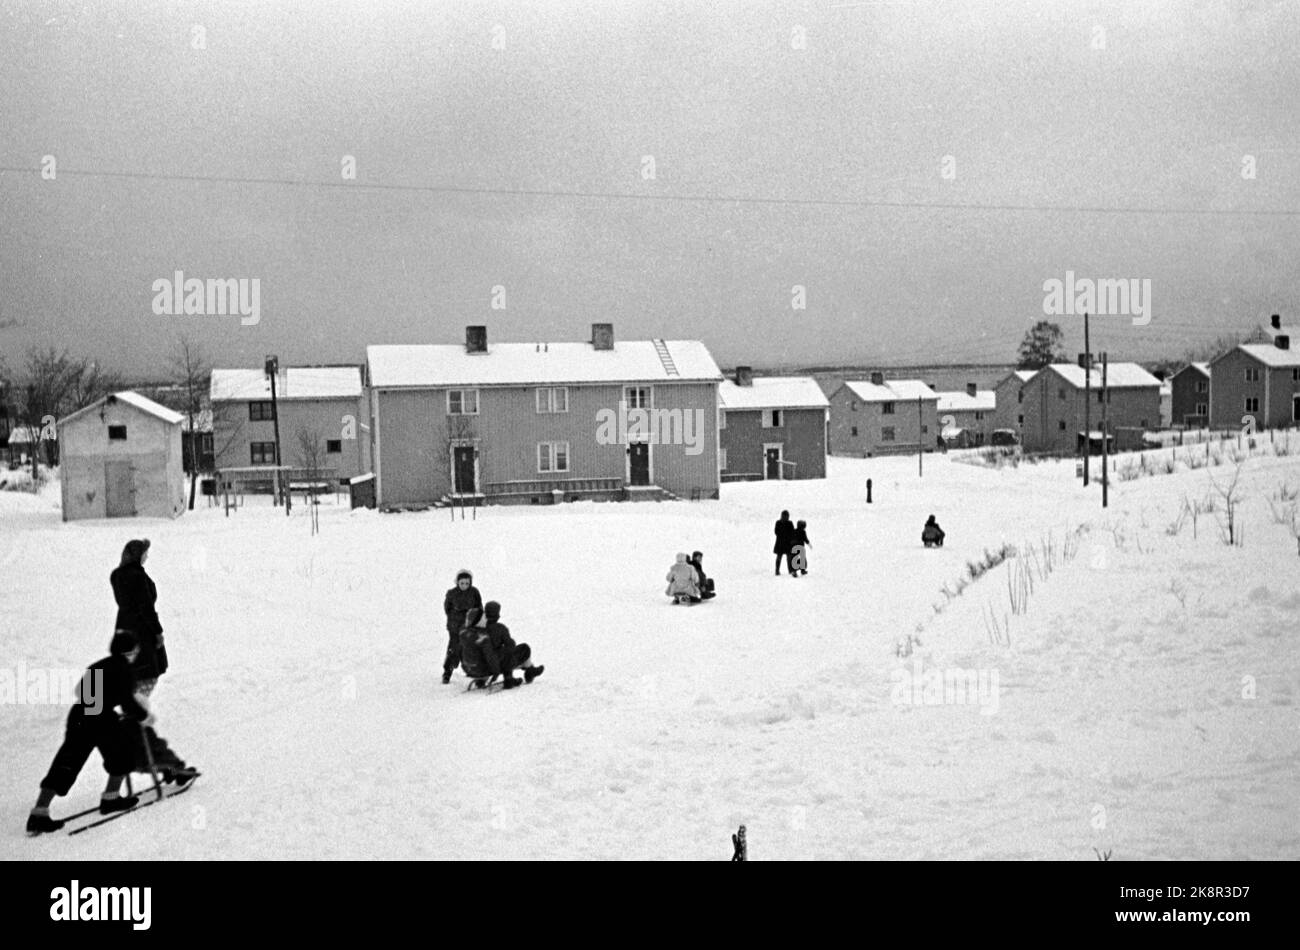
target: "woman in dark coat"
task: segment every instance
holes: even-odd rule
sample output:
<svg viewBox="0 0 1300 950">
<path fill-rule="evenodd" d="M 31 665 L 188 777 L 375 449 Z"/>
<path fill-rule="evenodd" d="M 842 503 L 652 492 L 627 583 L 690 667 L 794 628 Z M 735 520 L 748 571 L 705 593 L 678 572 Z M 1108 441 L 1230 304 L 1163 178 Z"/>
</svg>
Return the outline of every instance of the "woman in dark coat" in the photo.
<svg viewBox="0 0 1300 950">
<path fill-rule="evenodd" d="M 129 631 L 135 634 L 140 646 L 139 653 L 132 667 L 137 683 L 148 692 L 169 666 L 163 639 L 163 630 L 155 609 L 157 594 L 155 585 L 144 569 L 150 543 L 147 539 L 133 540 L 126 543 L 119 567 L 112 572 L 110 579 L 118 607 L 115 629 Z"/>
<path fill-rule="evenodd" d="M 779 576 L 782 556 L 786 557 L 788 570 L 793 574 L 792 557 L 792 551 L 795 526 L 791 521 L 787 510 L 783 510 L 780 517 L 775 524 L 774 531 L 776 539 L 773 551 L 776 556 L 775 567 L 775 574 Z"/>
<path fill-rule="evenodd" d="M 147 697 L 151 695 L 159 679 L 169 666 L 163 638 L 163 630 L 155 609 L 157 594 L 155 585 L 144 569 L 151 543 L 146 539 L 129 541 L 124 548 L 120 565 L 111 573 L 110 580 L 118 607 L 115 631 L 129 631 L 137 638 L 139 649 L 131 667 L 135 679 L 137 692 Z M 151 726 L 144 726 L 143 735 L 151 750 L 153 766 L 164 782 L 178 781 L 182 786 L 197 776 L 198 772 L 187 764 Z M 133 743 L 136 770 L 145 771 L 149 767 L 141 743 Z"/>
</svg>

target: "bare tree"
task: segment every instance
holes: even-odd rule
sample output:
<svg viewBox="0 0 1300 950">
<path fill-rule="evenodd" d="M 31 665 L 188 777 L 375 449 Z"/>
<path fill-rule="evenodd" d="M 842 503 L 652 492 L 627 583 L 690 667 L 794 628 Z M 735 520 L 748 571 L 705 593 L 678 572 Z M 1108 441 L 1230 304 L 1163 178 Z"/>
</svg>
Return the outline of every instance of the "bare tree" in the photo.
<svg viewBox="0 0 1300 950">
<path fill-rule="evenodd" d="M 1239 481 L 1245 459 L 1237 463 L 1231 480 L 1225 484 L 1220 484 L 1216 479 L 1210 478 L 1215 490 L 1223 502 L 1224 515 L 1220 522 L 1221 537 L 1228 546 L 1240 546 L 1242 542 L 1241 527 L 1236 516 L 1241 499 Z"/>
<path fill-rule="evenodd" d="M 302 468 L 309 485 L 308 508 L 310 515 L 313 535 L 319 533 L 319 523 L 317 489 L 317 482 L 322 478 L 325 449 L 319 430 L 300 427 L 296 434 L 298 467 Z"/>
<path fill-rule="evenodd" d="M 193 511 L 200 464 L 200 450 L 202 435 L 199 431 L 199 422 L 210 385 L 212 367 L 199 348 L 186 337 L 181 337 L 171 360 L 171 381 L 180 388 L 175 400 L 179 403 L 172 407 L 187 417 L 189 436 L 189 445 L 187 465 L 191 478 L 188 508 Z"/>
<path fill-rule="evenodd" d="M 47 465 L 55 465 L 57 447 L 51 437 L 50 426 L 60 417 L 90 405 L 103 396 L 123 388 L 122 378 L 117 374 L 105 371 L 97 363 L 84 358 L 73 358 L 68 351 L 50 347 L 44 350 L 33 348 L 28 352 L 24 377 L 19 386 L 22 398 L 21 414 L 37 442 L 33 452 L 33 477 L 37 475 L 37 446 L 44 445 Z"/>
</svg>

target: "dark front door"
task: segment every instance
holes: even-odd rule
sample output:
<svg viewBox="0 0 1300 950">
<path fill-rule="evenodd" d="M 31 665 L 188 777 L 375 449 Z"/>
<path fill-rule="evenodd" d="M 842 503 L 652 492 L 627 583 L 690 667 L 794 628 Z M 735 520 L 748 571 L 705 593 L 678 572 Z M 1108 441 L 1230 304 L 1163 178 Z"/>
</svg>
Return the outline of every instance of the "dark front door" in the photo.
<svg viewBox="0 0 1300 950">
<path fill-rule="evenodd" d="M 476 492 L 475 475 L 475 450 L 472 446 L 454 447 L 454 486 L 453 491 L 457 493 L 472 493 Z"/>
<path fill-rule="evenodd" d="M 1300 421 L 1300 395 L 1298 395 L 1293 397 L 1293 421 Z"/>
<path fill-rule="evenodd" d="M 781 479 L 781 450 L 777 448 L 769 448 L 765 450 L 766 466 L 766 479 Z"/>
<path fill-rule="evenodd" d="M 650 484 L 649 456 L 649 443 L 639 442 L 629 444 L 629 478 L 631 486 L 646 486 Z"/>
</svg>

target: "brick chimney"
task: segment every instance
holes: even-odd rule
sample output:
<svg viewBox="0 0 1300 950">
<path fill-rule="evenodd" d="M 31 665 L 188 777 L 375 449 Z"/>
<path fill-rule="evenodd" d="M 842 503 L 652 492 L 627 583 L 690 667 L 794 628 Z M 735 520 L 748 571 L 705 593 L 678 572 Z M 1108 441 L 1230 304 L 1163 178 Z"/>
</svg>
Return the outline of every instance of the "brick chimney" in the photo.
<svg viewBox="0 0 1300 950">
<path fill-rule="evenodd" d="M 973 397 L 977 396 L 977 384 L 972 382 L 967 384 L 966 391 L 968 396 Z"/>
<path fill-rule="evenodd" d="M 466 326 L 466 351 L 471 354 L 487 352 L 487 328 L 484 326 Z"/>
<path fill-rule="evenodd" d="M 1283 350 L 1289 350 L 1289 336 L 1285 334 L 1277 334 L 1274 340 L 1276 348 Z"/>
<path fill-rule="evenodd" d="M 592 337 L 591 342 L 594 350 L 600 350 L 609 351 L 614 349 L 613 323 L 592 323 Z"/>
<path fill-rule="evenodd" d="M 871 373 L 870 380 L 873 385 L 880 386 L 884 384 L 883 372 L 876 371 Z"/>
<path fill-rule="evenodd" d="M 1085 353 L 1079 353 L 1077 359 L 1077 365 L 1081 368 L 1087 369 L 1089 361 L 1088 358 L 1089 354 Z"/>
<path fill-rule="evenodd" d="M 752 387 L 752 366 L 737 366 L 735 370 L 735 384 L 740 387 Z"/>
<path fill-rule="evenodd" d="M 1280 329 L 1281 326 L 1280 319 L 1281 321 L 1280 314 L 1273 314 L 1271 317 L 1271 327 L 1274 329 Z"/>
</svg>

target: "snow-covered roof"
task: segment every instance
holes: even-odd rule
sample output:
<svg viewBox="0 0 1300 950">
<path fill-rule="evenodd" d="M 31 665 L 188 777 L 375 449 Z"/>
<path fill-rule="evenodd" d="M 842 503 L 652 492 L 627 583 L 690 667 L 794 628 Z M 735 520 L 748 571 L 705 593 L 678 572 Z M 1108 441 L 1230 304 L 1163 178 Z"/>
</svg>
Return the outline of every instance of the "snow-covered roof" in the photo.
<svg viewBox="0 0 1300 950">
<path fill-rule="evenodd" d="M 1272 343 L 1261 343 L 1259 344 L 1242 344 L 1238 348 L 1255 357 L 1269 367 L 1286 368 L 1292 368 L 1300 366 L 1300 350 L 1292 348 L 1286 349 L 1280 349 Z"/>
<path fill-rule="evenodd" d="M 703 342 L 690 340 L 618 341 L 611 350 L 596 350 L 590 342 L 512 343 L 489 344 L 486 353 L 469 353 L 463 345 L 373 345 L 366 348 L 372 386 L 376 388 L 603 383 L 671 381 L 721 381 L 722 374 Z M 675 372 L 670 373 L 656 346 L 662 345 Z"/>
<path fill-rule="evenodd" d="M 316 367 L 304 368 L 290 367 L 281 369 L 276 381 L 276 399 L 312 399 L 357 398 L 362 394 L 361 367 L 344 367 Z M 210 400 L 269 400 L 271 396 L 270 380 L 263 369 L 213 369 L 211 377 Z"/>
<path fill-rule="evenodd" d="M 965 391 L 938 392 L 938 412 L 975 411 L 994 411 L 996 404 L 996 394 L 990 390 L 978 390 L 974 396 Z"/>
<path fill-rule="evenodd" d="M 120 401 L 170 424 L 179 424 L 185 419 L 182 415 L 133 391 L 120 391 L 104 397 L 85 407 L 70 414 L 58 422 L 59 427 L 65 425 L 72 420 L 97 409 L 109 399 Z"/>
<path fill-rule="evenodd" d="M 1208 377 L 1210 374 L 1210 364 L 1207 362 L 1192 362 L 1183 367 L 1174 374 L 1176 376 L 1190 369 L 1200 372 L 1203 375 Z"/>
<path fill-rule="evenodd" d="M 732 410 L 778 408 L 827 408 L 829 403 L 820 386 L 810 377 L 754 377 L 750 386 L 739 386 L 730 380 L 724 380 L 719 387 L 719 402 L 723 408 Z"/>
<path fill-rule="evenodd" d="M 928 400 L 937 400 L 937 394 L 924 382 L 917 380 L 887 380 L 881 385 L 876 385 L 868 381 L 847 381 L 843 383 L 864 402 L 882 402 Z"/>
<path fill-rule="evenodd" d="M 1160 385 L 1160 381 L 1136 363 L 1128 362 L 1108 363 L 1106 379 L 1107 387 L 1111 389 L 1152 387 L 1158 389 Z M 1050 367 L 1074 387 L 1081 389 L 1085 386 L 1084 370 L 1075 363 L 1058 363 Z M 1094 363 L 1091 373 L 1090 385 L 1094 388 L 1100 388 L 1102 384 L 1102 367 Z"/>
<path fill-rule="evenodd" d="M 1300 338 L 1300 326 L 1294 325 L 1283 325 L 1279 327 L 1273 327 L 1270 322 L 1261 326 L 1264 332 L 1270 340 L 1279 335 L 1286 335 L 1290 337 L 1293 342 Z"/>
</svg>

